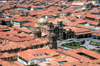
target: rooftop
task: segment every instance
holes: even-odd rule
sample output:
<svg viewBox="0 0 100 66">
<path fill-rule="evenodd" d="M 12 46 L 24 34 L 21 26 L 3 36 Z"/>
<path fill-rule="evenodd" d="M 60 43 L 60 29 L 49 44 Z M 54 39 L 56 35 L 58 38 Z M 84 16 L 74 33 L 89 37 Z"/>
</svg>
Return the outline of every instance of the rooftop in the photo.
<svg viewBox="0 0 100 66">
<path fill-rule="evenodd" d="M 37 58 L 38 59 L 43 58 L 52 57 L 56 55 L 58 55 L 60 54 L 50 49 L 36 49 L 34 50 L 30 50 L 24 51 L 19 53 L 19 56 L 27 60 L 29 59 L 30 60 Z M 46 55 L 40 56 L 33 56 L 36 54 L 45 54 L 46 52 Z"/>
</svg>

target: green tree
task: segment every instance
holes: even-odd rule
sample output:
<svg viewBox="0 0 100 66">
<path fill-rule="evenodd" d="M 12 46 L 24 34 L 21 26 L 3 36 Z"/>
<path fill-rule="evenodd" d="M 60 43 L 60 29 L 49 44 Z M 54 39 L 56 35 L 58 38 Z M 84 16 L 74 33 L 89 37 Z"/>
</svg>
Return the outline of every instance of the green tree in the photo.
<svg viewBox="0 0 100 66">
<path fill-rule="evenodd" d="M 10 24 L 7 26 L 11 27 L 14 25 Z"/>
<path fill-rule="evenodd" d="M 32 65 L 35 66 L 37 66 L 37 64 Z"/>
</svg>

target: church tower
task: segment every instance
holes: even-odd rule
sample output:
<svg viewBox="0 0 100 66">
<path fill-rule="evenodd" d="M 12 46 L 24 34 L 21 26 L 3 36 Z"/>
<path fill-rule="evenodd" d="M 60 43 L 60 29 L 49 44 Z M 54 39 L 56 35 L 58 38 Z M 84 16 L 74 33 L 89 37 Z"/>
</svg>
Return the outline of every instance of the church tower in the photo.
<svg viewBox="0 0 100 66">
<path fill-rule="evenodd" d="M 51 49 L 57 49 L 57 37 L 55 33 L 51 32 L 49 36 L 49 44 Z"/>
<path fill-rule="evenodd" d="M 54 24 L 50 21 L 49 20 L 47 27 L 48 25 L 48 31 L 47 29 L 48 33 L 48 37 L 51 33 L 52 31 L 53 33 L 54 28 Z"/>
<path fill-rule="evenodd" d="M 40 38 L 41 36 L 41 30 L 40 29 L 36 29 L 34 32 L 35 39 L 36 38 Z"/>
<path fill-rule="evenodd" d="M 54 24 L 50 21 L 49 20 L 47 27 L 48 25 L 48 31 L 47 29 L 48 33 L 49 45 L 50 48 L 53 49 L 57 49 L 57 36 L 54 32 Z"/>
<path fill-rule="evenodd" d="M 63 38 L 63 24 L 62 20 L 58 20 L 57 25 L 59 29 L 59 38 L 61 42 Z"/>
</svg>

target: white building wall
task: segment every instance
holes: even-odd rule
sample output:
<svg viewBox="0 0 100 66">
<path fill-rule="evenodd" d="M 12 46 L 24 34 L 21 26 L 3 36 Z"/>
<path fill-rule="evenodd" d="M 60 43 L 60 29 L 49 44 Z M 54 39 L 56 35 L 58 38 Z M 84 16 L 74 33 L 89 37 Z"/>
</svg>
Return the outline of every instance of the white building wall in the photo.
<svg viewBox="0 0 100 66">
<path fill-rule="evenodd" d="M 12 20 L 9 22 L 13 25 L 14 25 L 14 21 Z"/>
<path fill-rule="evenodd" d="M 59 16 L 66 16 L 70 13 L 60 13 Z"/>
<path fill-rule="evenodd" d="M 18 57 L 17 56 L 17 61 L 25 65 L 27 65 L 27 63 Z"/>
<path fill-rule="evenodd" d="M 14 20 L 14 26 L 16 26 L 20 27 L 20 23 L 19 22 L 15 22 Z"/>
<path fill-rule="evenodd" d="M 34 56 L 44 56 L 46 54 L 43 53 L 41 54 L 34 54 Z"/>
<path fill-rule="evenodd" d="M 30 63 L 35 62 L 33 63 L 38 63 L 42 61 L 43 62 L 47 61 L 47 63 L 50 59 L 51 60 L 53 59 L 49 57 L 50 58 L 45 58 L 37 59 L 33 59 L 33 60 L 28 63 Z"/>
<path fill-rule="evenodd" d="M 43 63 L 45 60 L 45 58 L 40 58 L 42 59 L 34 59 L 30 62 L 38 63 L 42 61 Z"/>
<path fill-rule="evenodd" d="M 9 18 L 9 16 L 6 16 L 6 18 Z"/>
<path fill-rule="evenodd" d="M 46 58 L 45 61 L 48 62 L 50 60 L 52 60 L 52 58 Z"/>
<path fill-rule="evenodd" d="M 27 27 L 23 26 L 21 27 L 27 29 Z"/>
<path fill-rule="evenodd" d="M 47 17 L 49 16 L 45 16 L 45 19 L 49 18 Z"/>
<path fill-rule="evenodd" d="M 31 8 L 32 11 L 34 11 L 34 8 Z"/>
<path fill-rule="evenodd" d="M 13 25 L 16 26 L 22 27 L 22 24 L 28 23 L 26 22 L 19 22 L 13 21 Z"/>
<path fill-rule="evenodd" d="M 38 59 L 34 58 L 33 60 L 28 60 L 27 62 L 23 61 L 26 59 L 22 60 L 21 58 L 17 57 L 17 61 L 20 63 L 24 64 L 25 65 L 30 65 L 32 63 L 36 63 L 34 64 L 47 61 L 47 63 L 50 59 L 51 60 L 53 59 L 49 57 L 50 58 L 44 58 Z"/>
</svg>

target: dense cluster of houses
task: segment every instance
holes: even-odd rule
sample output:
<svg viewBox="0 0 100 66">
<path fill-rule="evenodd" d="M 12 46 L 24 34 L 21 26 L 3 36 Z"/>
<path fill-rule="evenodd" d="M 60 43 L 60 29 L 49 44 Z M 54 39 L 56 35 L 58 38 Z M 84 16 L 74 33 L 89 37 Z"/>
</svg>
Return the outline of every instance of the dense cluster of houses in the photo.
<svg viewBox="0 0 100 66">
<path fill-rule="evenodd" d="M 57 40 L 62 40 L 74 38 L 87 38 L 91 37 L 95 39 L 100 39 L 100 1 L 98 0 L 7 0 L 3 1 L 1 0 L 0 3 L 0 66 L 17 66 L 32 65 L 36 64 L 39 66 L 100 66 L 100 54 L 96 53 L 86 49 L 80 49 L 68 50 L 64 51 L 61 49 L 57 49 Z"/>
</svg>

